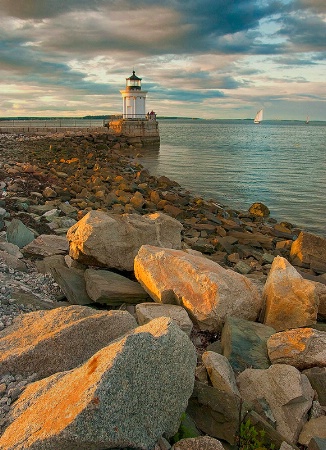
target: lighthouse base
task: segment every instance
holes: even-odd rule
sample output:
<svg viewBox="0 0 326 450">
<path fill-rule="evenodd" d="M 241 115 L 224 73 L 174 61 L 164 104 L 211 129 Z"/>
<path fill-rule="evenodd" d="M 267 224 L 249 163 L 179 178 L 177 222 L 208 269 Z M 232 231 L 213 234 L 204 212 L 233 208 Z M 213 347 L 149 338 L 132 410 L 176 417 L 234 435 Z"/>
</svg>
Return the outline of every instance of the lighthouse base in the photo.
<svg viewBox="0 0 326 450">
<path fill-rule="evenodd" d="M 160 138 L 158 124 L 157 120 L 139 119 L 116 119 L 110 121 L 108 125 L 109 127 L 109 131 L 114 134 L 127 137 L 129 143 L 139 147 L 146 146 L 155 146 L 160 144 Z"/>
</svg>

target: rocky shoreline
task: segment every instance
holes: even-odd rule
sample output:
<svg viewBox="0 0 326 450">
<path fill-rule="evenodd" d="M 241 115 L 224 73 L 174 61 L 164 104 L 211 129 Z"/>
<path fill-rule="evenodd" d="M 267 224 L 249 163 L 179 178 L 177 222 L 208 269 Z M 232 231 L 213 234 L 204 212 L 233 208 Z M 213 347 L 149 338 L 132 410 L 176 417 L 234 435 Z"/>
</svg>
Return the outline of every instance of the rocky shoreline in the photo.
<svg viewBox="0 0 326 450">
<path fill-rule="evenodd" d="M 171 417 L 180 416 L 188 402 L 187 413 L 197 425 L 197 433 L 210 435 L 209 448 L 220 448 L 219 438 L 226 445 L 235 445 L 240 428 L 241 402 L 250 402 L 250 421 L 267 431 L 269 440 L 279 449 L 283 438 L 287 445 L 308 445 L 308 437 L 300 438 L 305 423 L 318 422 L 318 431 L 324 428 L 326 406 L 324 396 L 311 381 L 316 374 L 300 375 L 300 371 L 318 372 L 319 383 L 325 387 L 326 371 L 325 339 L 326 299 L 326 240 L 298 229 L 289 223 L 278 223 L 270 218 L 267 206 L 257 203 L 247 211 L 236 211 L 192 195 L 167 177 L 153 177 L 139 163 L 139 151 L 126 138 L 98 132 L 85 134 L 68 132 L 45 135 L 0 135 L 0 342 L 11 342 L 10 331 L 25 313 L 34 314 L 34 321 L 41 321 L 40 311 L 61 310 L 76 305 L 83 310 L 122 311 L 137 320 L 131 328 L 140 328 L 153 319 L 145 334 L 171 335 L 173 345 L 187 348 L 189 370 L 182 375 L 189 380 Z M 30 402 L 36 392 L 20 396 L 28 383 L 49 376 L 38 373 L 36 366 L 24 371 L 20 364 L 11 366 L 4 358 L 1 364 L 11 369 L 0 371 L 0 426 L 3 432 L 0 448 L 86 448 L 93 449 L 117 448 L 120 441 L 127 448 L 151 449 L 162 435 L 171 436 L 177 419 L 156 429 L 151 423 L 155 439 L 134 436 L 114 441 L 112 437 L 87 445 L 87 439 L 60 441 L 60 433 L 48 444 L 22 436 L 22 447 L 7 437 L 23 415 L 23 401 Z M 284 426 L 278 412 L 279 404 L 271 393 L 260 393 L 260 399 L 251 398 L 245 387 L 258 382 L 250 371 L 263 371 L 268 385 L 271 372 L 275 383 L 285 377 L 291 379 L 301 378 L 292 397 L 285 404 L 298 403 L 301 396 L 305 404 L 295 418 L 300 424 Z M 193 373 L 191 349 L 170 323 L 156 323 L 162 315 L 171 317 L 190 338 L 195 347 L 197 357 L 196 380 Z M 305 342 L 315 343 L 305 347 L 316 348 L 309 364 L 302 363 L 309 351 L 294 357 L 288 342 Z M 110 342 L 103 341 L 100 347 L 68 367 L 58 365 L 51 373 L 68 373 Z M 175 444 L 173 448 L 200 448 L 203 436 Z M 311 448 L 322 448 L 325 437 L 321 432 L 311 431 Z M 163 436 L 155 448 L 171 448 Z M 215 405 L 228 402 L 229 410 L 222 411 Z M 243 349 L 237 340 L 251 343 L 252 348 Z M 19 333 L 29 333 L 22 321 Z M 130 331 L 123 345 L 134 340 Z M 214 407 L 204 397 L 216 398 Z M 191 379 L 195 384 L 190 401 Z M 280 348 L 292 356 L 286 359 Z M 215 292 L 213 301 L 207 292 Z M 284 335 L 294 329 L 294 335 Z M 109 236 L 108 242 L 101 236 Z"/>
</svg>

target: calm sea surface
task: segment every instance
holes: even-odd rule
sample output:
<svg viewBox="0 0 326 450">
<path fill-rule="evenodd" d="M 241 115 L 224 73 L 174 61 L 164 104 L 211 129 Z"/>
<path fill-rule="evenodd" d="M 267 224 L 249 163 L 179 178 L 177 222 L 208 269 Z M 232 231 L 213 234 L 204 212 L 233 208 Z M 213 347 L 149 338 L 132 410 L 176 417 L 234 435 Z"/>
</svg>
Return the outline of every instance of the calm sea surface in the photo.
<svg viewBox="0 0 326 450">
<path fill-rule="evenodd" d="M 293 121 L 265 121 L 259 125 L 254 125 L 252 121 L 235 121 L 183 120 L 159 120 L 161 145 L 159 150 L 146 151 L 140 162 L 154 175 L 165 175 L 178 182 L 185 188 L 208 199 L 213 199 L 230 208 L 245 210 L 255 201 L 260 201 L 267 205 L 271 211 L 271 216 L 279 221 L 284 220 L 326 237 L 326 122 L 312 122 L 308 123 Z"/>
</svg>

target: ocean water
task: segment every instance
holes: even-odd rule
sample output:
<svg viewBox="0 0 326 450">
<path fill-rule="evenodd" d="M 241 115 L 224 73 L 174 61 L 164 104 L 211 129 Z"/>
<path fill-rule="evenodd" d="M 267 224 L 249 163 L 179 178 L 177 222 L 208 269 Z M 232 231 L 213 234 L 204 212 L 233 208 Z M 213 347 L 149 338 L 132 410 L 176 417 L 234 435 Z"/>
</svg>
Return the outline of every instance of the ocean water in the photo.
<svg viewBox="0 0 326 450">
<path fill-rule="evenodd" d="M 258 125 L 248 120 L 177 120 L 159 120 L 161 142 L 160 149 L 151 149 L 144 151 L 140 162 L 154 175 L 165 175 L 181 184 L 186 189 L 207 199 L 213 199 L 223 205 L 232 209 L 247 210 L 253 202 L 259 201 L 268 206 L 272 216 L 279 221 L 287 221 L 299 227 L 326 237 L 326 122 L 311 122 L 307 124 L 297 121 L 265 121 Z"/>
</svg>

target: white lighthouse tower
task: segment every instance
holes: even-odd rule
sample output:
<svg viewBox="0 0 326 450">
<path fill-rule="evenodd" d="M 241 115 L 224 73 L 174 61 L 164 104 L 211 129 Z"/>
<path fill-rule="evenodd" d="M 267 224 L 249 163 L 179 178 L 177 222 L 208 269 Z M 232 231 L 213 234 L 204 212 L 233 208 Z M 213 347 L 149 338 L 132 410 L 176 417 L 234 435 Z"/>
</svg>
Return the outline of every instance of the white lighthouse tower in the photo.
<svg viewBox="0 0 326 450">
<path fill-rule="evenodd" d="M 142 79 L 136 76 L 135 71 L 133 71 L 132 75 L 128 78 L 126 78 L 126 87 L 124 90 L 120 90 L 123 100 L 123 118 L 130 119 L 146 119 L 145 109 L 146 95 L 148 91 L 142 91 L 141 86 L 141 81 Z"/>
<path fill-rule="evenodd" d="M 146 145 L 156 146 L 160 141 L 158 125 L 155 112 L 146 113 L 146 96 L 149 91 L 142 91 L 141 84 L 142 79 L 137 76 L 133 70 L 131 77 L 126 78 L 126 88 L 120 91 L 123 101 L 123 105 L 122 118 L 112 119 L 109 123 L 109 128 L 111 132 L 128 138 L 128 142 L 137 146 L 148 146 Z"/>
</svg>

